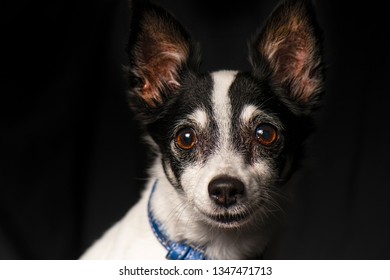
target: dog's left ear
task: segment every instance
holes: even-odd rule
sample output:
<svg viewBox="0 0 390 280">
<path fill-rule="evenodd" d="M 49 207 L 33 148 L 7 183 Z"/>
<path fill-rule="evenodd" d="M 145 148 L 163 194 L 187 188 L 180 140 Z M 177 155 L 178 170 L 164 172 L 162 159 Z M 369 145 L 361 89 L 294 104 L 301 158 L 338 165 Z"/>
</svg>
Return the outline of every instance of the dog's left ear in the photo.
<svg viewBox="0 0 390 280">
<path fill-rule="evenodd" d="M 318 106 L 318 101 L 322 92 L 323 80 L 323 66 L 321 33 L 316 21 L 314 11 L 310 0 L 289 0 L 280 4 L 274 11 L 259 34 L 255 37 L 251 46 L 251 52 L 250 59 L 253 67 L 256 74 L 261 76 L 270 78 L 273 84 L 283 89 L 287 94 L 287 98 L 299 106 L 299 113 L 308 113 Z"/>
</svg>

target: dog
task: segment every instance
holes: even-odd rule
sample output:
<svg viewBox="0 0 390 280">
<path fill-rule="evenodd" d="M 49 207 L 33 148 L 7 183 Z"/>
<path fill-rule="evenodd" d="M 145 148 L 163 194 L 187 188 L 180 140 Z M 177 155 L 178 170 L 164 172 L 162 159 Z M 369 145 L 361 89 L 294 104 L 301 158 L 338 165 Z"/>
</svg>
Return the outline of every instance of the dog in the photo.
<svg viewBox="0 0 390 280">
<path fill-rule="evenodd" d="M 314 7 L 310 1 L 288 0 L 278 4 L 265 23 L 248 43 L 251 70 L 246 72 L 225 70 L 203 74 L 199 69 L 200 61 L 199 48 L 181 24 L 167 11 L 153 3 L 137 1 L 133 3 L 130 36 L 128 48 L 129 62 L 126 72 L 129 83 L 129 98 L 130 106 L 145 132 L 145 137 L 155 155 L 148 182 L 138 203 L 83 254 L 82 259 L 253 259 L 260 258 L 275 232 L 278 214 L 283 211 L 282 203 L 288 180 L 299 165 L 305 141 L 313 129 L 313 115 L 320 105 L 323 92 L 324 77 L 322 32 L 316 19 Z"/>
</svg>

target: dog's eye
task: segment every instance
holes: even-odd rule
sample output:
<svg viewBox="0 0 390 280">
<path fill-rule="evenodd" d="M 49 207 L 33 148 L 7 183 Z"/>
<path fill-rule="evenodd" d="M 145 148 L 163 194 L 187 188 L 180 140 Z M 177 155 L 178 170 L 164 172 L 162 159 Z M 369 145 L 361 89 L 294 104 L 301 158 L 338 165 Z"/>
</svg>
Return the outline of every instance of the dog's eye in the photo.
<svg viewBox="0 0 390 280">
<path fill-rule="evenodd" d="M 257 139 L 260 144 L 267 147 L 272 145 L 277 141 L 279 136 L 277 130 L 273 125 L 269 124 L 260 124 L 256 129 L 255 133 Z"/>
<path fill-rule="evenodd" d="M 193 148 L 197 141 L 197 139 L 195 131 L 191 128 L 184 128 L 177 132 L 175 139 L 176 145 L 180 148 L 184 150 L 189 150 Z"/>
</svg>

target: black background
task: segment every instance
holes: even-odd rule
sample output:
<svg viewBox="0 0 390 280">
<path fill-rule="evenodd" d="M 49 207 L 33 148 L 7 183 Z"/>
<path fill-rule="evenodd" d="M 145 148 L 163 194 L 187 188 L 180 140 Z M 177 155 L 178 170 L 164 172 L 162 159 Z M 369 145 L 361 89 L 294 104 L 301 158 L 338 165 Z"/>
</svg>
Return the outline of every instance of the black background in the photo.
<svg viewBox="0 0 390 280">
<path fill-rule="evenodd" d="M 129 25 L 129 13 L 126 0 L 92 0 L 86 1 L 62 0 L 45 2 L 22 0 L 1 4 L 1 9 L 0 158 L 0 259 L 76 259 L 90 243 L 124 214 L 139 197 L 139 190 L 143 186 L 147 164 L 145 147 L 141 144 L 140 132 L 127 105 L 122 67 L 126 62 L 125 49 Z M 317 118 L 318 129 L 308 142 L 308 157 L 304 162 L 304 166 L 292 179 L 291 183 L 295 188 L 295 204 L 288 211 L 288 219 L 285 230 L 278 240 L 274 258 L 289 259 L 390 259 L 390 204 L 389 163 L 390 159 L 389 104 L 389 16 L 384 3 L 364 1 L 324 1 L 316 1 L 316 8 L 325 39 L 325 56 L 328 70 L 324 104 Z M 160 0 L 157 2 L 175 14 L 196 40 L 202 42 L 203 70 L 232 69 L 249 69 L 246 42 L 276 5 L 277 0 L 239 1 L 186 1 Z"/>
</svg>

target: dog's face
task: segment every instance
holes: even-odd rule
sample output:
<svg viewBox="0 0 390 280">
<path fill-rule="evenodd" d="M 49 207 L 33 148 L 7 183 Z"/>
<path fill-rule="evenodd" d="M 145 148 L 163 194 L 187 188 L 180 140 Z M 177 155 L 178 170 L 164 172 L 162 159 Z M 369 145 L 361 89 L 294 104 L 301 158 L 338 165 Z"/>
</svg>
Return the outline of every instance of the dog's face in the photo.
<svg viewBox="0 0 390 280">
<path fill-rule="evenodd" d="M 176 20 L 164 10 L 151 4 L 143 4 L 139 6 L 135 2 L 129 49 L 130 101 L 133 109 L 144 126 L 159 155 L 166 176 L 184 202 L 194 209 L 195 215 L 210 225 L 226 228 L 237 228 L 259 217 L 263 217 L 278 207 L 278 194 L 285 180 L 291 172 L 302 144 L 309 132 L 311 114 L 317 105 L 323 80 L 321 50 L 319 37 L 311 6 L 305 1 L 286 1 L 276 9 L 260 33 L 255 36 L 250 47 L 250 57 L 253 68 L 251 72 L 222 71 L 211 73 L 198 73 L 199 58 L 196 46 L 192 43 L 188 34 Z"/>
</svg>

